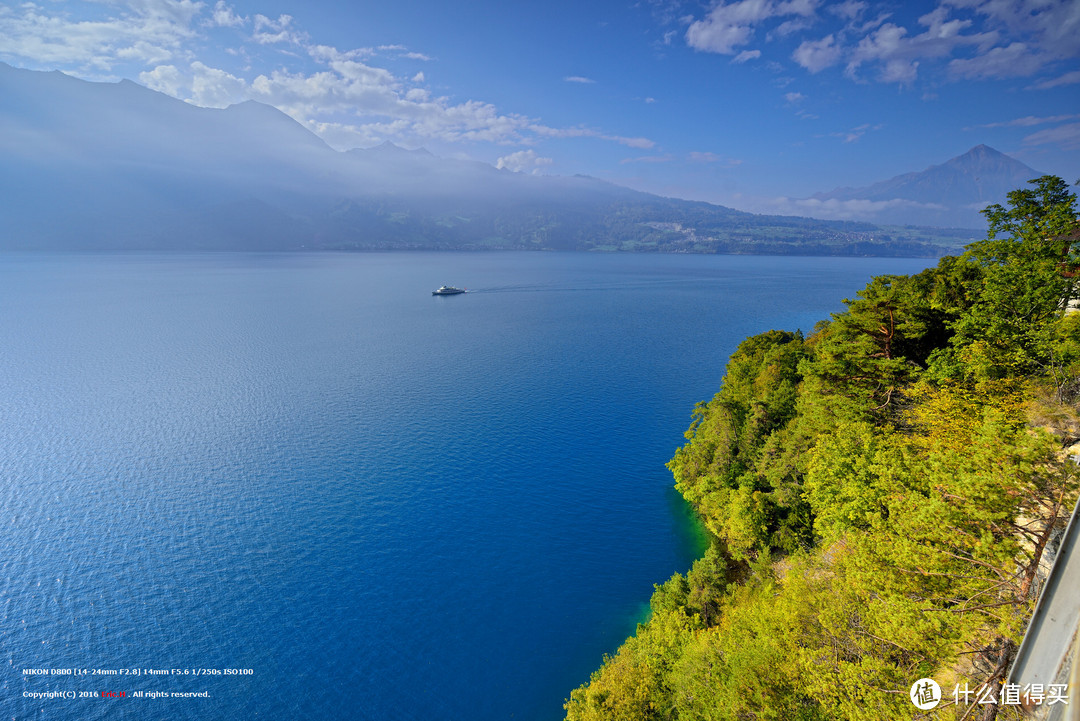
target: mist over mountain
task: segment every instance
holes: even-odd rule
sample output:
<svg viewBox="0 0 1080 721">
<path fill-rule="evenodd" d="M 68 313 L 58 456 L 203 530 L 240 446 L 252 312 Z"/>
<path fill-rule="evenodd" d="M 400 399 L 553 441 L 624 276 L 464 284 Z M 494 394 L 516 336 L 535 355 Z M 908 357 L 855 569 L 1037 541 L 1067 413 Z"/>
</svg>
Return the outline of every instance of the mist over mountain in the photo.
<svg viewBox="0 0 1080 721">
<path fill-rule="evenodd" d="M 875 217 L 879 222 L 888 223 L 975 228 L 985 228 L 985 220 L 979 211 L 993 203 L 1004 203 L 1008 192 L 1026 186 L 1027 182 L 1044 174 L 982 143 L 959 156 L 920 172 L 906 173 L 864 188 L 839 188 L 829 192 L 814 194 L 813 199 L 824 201 L 867 201 L 881 206 Z"/>
<path fill-rule="evenodd" d="M 938 255 L 941 251 L 931 233 L 888 233 L 871 224 L 751 214 L 716 205 L 654 196 L 588 177 L 532 176 L 478 162 L 438 158 L 424 150 L 407 150 L 388 144 L 364 150 L 336 151 L 287 114 L 252 100 L 222 109 L 200 108 L 130 82 L 90 83 L 59 73 L 22 70 L 0 63 L 0 215 L 0 249 L 79 249 L 289 250 L 310 249 L 475 249 L 488 248 L 885 255 Z M 954 245 L 968 238 L 945 238 Z"/>
</svg>

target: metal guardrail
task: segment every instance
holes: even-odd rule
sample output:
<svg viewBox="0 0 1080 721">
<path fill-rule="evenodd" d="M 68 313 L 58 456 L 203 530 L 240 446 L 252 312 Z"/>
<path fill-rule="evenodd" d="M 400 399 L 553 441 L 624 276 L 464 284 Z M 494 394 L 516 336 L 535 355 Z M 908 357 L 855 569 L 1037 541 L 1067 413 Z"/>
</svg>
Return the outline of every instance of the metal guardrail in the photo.
<svg viewBox="0 0 1080 721">
<path fill-rule="evenodd" d="M 1080 682 L 1080 570 L 1080 501 L 1077 502 L 1060 543 L 1058 551 L 1006 682 L 1019 685 L 1068 683 L 1069 702 L 1042 708 L 1042 721 L 1080 721 Z"/>
</svg>

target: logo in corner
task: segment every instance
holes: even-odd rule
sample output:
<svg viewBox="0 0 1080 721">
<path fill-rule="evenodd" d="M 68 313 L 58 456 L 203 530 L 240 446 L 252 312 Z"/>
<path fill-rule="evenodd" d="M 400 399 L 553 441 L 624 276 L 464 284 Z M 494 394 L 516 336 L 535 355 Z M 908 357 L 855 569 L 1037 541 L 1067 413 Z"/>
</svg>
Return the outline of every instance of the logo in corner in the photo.
<svg viewBox="0 0 1080 721">
<path fill-rule="evenodd" d="M 942 697 L 940 685 L 930 678 L 922 678 L 915 682 L 911 687 L 909 694 L 912 703 L 918 708 L 922 710 L 929 710 L 935 708 L 940 702 Z"/>
</svg>

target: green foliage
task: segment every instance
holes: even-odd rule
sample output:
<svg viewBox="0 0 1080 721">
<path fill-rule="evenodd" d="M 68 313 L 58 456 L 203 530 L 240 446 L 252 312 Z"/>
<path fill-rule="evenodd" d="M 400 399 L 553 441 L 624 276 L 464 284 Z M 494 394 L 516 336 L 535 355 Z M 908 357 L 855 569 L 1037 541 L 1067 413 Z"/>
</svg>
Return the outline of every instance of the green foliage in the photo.
<svg viewBox="0 0 1080 721">
<path fill-rule="evenodd" d="M 651 610 L 655 614 L 662 615 L 678 611 L 706 625 L 714 624 L 718 619 L 724 596 L 728 589 L 732 568 L 724 555 L 714 543 L 706 552 L 704 557 L 695 561 L 691 570 L 685 577 L 678 573 L 662 585 L 654 585 L 655 591 L 650 601 Z"/>
<path fill-rule="evenodd" d="M 692 636 L 692 631 L 701 626 L 698 622 L 675 609 L 668 613 L 655 613 L 647 625 L 639 626 L 638 634 L 628 639 L 615 656 L 605 658 L 602 667 L 592 674 L 590 683 L 575 689 L 564 706 L 569 721 L 660 721 L 674 718 L 671 714 L 671 694 L 667 681 L 672 666 L 681 655 L 683 647 Z"/>
<path fill-rule="evenodd" d="M 951 338 L 951 325 L 969 308 L 980 271 L 974 266 L 957 264 L 956 259 L 945 258 L 936 267 L 914 276 L 882 276 L 874 278 L 855 300 L 846 300 L 847 310 L 822 327 L 812 341 L 815 356 L 803 368 L 804 374 L 821 378 L 823 394 L 829 402 L 842 408 L 844 417 L 854 420 L 884 420 L 896 414 L 903 388 L 921 376 L 935 353 Z"/>
<path fill-rule="evenodd" d="M 999 378 L 1040 372 L 1051 363 L 1058 336 L 1063 301 L 1072 297 L 1075 291 L 1074 273 L 1077 265 L 1078 221 L 1076 215 L 1076 198 L 1060 178 L 1045 176 L 1032 182 L 1037 189 L 1012 191 L 1009 195 L 1009 209 L 995 204 L 983 211 L 990 223 L 988 239 L 969 245 L 965 260 L 983 270 L 982 287 L 973 308 L 957 321 L 955 347 L 966 368 L 967 377 L 976 379 Z"/>
<path fill-rule="evenodd" d="M 921 719 L 906 695 L 913 680 L 932 675 L 945 687 L 1002 682 L 1035 599 L 1036 580 L 1050 537 L 1063 526 L 1080 490 L 1077 468 L 1063 451 L 1080 429 L 1080 314 L 1065 314 L 1078 264 L 1076 201 L 1059 179 L 1048 177 L 1009 195 L 1009 207 L 990 206 L 988 239 L 918 275 L 878 277 L 810 337 L 773 330 L 744 340 L 729 362 L 722 388 L 713 399 L 696 407 L 687 442 L 668 464 L 678 487 L 717 539 L 691 570 L 655 587 L 652 618 L 567 703 L 568 719 L 730 720 L 761 719 Z M 939 718 L 963 718 L 968 707 L 941 707 Z"/>
<path fill-rule="evenodd" d="M 799 517 L 802 502 L 797 493 L 785 493 L 785 486 L 793 481 L 789 474 L 768 473 L 772 466 L 762 457 L 771 437 L 783 431 L 796 413 L 797 388 L 801 380 L 799 365 L 808 356 L 801 334 L 771 331 L 744 340 L 731 358 L 721 391 L 708 404 L 698 404 L 694 411 L 694 420 L 686 435 L 690 442 L 678 451 L 668 465 L 676 480 L 676 488 L 700 509 L 707 526 L 737 559 L 747 560 L 772 550 L 774 540 L 790 551 L 798 545 L 806 529 L 792 527 L 793 518 Z"/>
<path fill-rule="evenodd" d="M 826 542 L 836 541 L 852 530 L 866 531 L 888 519 L 886 501 L 895 475 L 905 473 L 903 454 L 896 448 L 892 435 L 880 433 L 869 423 L 854 423 L 840 426 L 834 434 L 824 437 L 815 447 L 804 483 L 805 495 L 814 516 L 814 528 L 817 535 Z"/>
</svg>

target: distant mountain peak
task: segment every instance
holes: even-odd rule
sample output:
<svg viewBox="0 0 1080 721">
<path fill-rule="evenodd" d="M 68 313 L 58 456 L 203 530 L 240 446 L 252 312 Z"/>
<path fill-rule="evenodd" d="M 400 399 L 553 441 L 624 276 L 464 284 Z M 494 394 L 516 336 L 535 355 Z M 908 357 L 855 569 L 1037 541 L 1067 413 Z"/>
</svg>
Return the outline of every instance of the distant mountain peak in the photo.
<svg viewBox="0 0 1080 721">
<path fill-rule="evenodd" d="M 955 164 L 973 161 L 980 162 L 984 162 L 990 160 L 996 161 L 1002 159 L 1006 159 L 1013 162 L 1018 162 L 1001 152 L 985 144 L 979 144 L 966 152 L 947 161 L 943 164 Z"/>
<path fill-rule="evenodd" d="M 385 161 L 391 161 L 395 159 L 406 160 L 420 159 L 427 160 L 437 160 L 436 156 L 423 147 L 412 149 L 405 148 L 387 140 L 377 145 L 366 148 L 354 148 L 346 152 L 352 155 Z"/>
<path fill-rule="evenodd" d="M 260 113 L 268 117 L 281 117 L 286 118 L 295 123 L 297 121 L 287 114 L 275 107 L 258 101 L 251 99 L 228 105 L 224 110 L 228 112 L 235 113 L 253 114 Z"/>
<path fill-rule="evenodd" d="M 981 144 L 972 148 L 965 153 L 946 161 L 942 166 L 960 167 L 978 169 L 988 168 L 997 169 L 1004 167 L 1026 173 L 1036 172 L 1021 162 L 985 144 Z"/>
<path fill-rule="evenodd" d="M 980 228 L 986 223 L 976 209 L 997 202 L 1003 202 L 1008 192 L 1043 174 L 1023 163 L 985 144 L 978 144 L 964 153 L 937 165 L 933 165 L 920 172 L 910 172 L 861 188 L 840 188 L 814 195 L 813 199 L 835 201 L 866 201 L 881 204 L 882 212 L 873 220 L 890 223 Z"/>
<path fill-rule="evenodd" d="M 393 143 L 392 141 L 387 140 L 382 143 L 367 149 L 365 151 L 387 154 L 395 153 L 396 154 L 407 154 L 420 152 L 424 154 L 430 154 L 426 149 L 420 148 L 411 150 Z"/>
<path fill-rule="evenodd" d="M 381 152 L 390 152 L 405 151 L 405 148 L 397 145 L 391 141 L 386 140 L 381 143 L 368 149 L 369 150 Z"/>
</svg>

